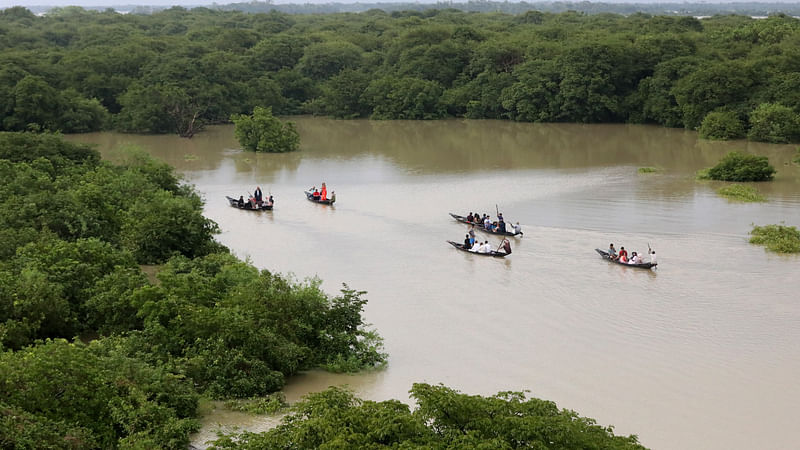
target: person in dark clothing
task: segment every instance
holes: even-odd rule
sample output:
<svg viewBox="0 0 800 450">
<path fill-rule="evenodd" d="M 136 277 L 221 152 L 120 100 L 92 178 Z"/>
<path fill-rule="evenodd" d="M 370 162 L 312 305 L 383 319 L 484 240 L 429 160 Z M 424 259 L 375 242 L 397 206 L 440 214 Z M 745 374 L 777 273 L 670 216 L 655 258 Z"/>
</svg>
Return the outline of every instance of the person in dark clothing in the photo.
<svg viewBox="0 0 800 450">
<path fill-rule="evenodd" d="M 243 208 L 244 206 L 244 201 L 243 196 L 240 195 L 240 197 L 237 202 L 238 202 L 238 206 L 239 208 Z"/>
<path fill-rule="evenodd" d="M 256 205 L 259 206 L 261 205 L 263 199 L 263 195 L 261 190 L 258 186 L 255 191 L 253 196 L 255 199 Z"/>
<path fill-rule="evenodd" d="M 506 233 L 506 226 L 505 222 L 501 218 L 498 224 L 498 231 L 502 233 Z"/>
<path fill-rule="evenodd" d="M 471 240 L 469 235 L 468 233 L 465 237 L 465 238 L 463 246 L 464 249 L 469 249 L 472 247 L 471 242 Z"/>
</svg>

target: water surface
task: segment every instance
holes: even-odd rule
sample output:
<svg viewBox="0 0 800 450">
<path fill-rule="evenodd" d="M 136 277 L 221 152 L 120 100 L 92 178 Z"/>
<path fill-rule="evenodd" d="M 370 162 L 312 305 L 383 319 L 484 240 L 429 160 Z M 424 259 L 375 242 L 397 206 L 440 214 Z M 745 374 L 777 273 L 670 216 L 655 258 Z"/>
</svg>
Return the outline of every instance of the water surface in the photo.
<svg viewBox="0 0 800 450">
<path fill-rule="evenodd" d="M 290 400 L 334 384 L 347 384 L 365 399 L 406 399 L 413 382 L 441 383 L 468 393 L 490 395 L 503 390 L 524 390 L 615 427 L 617 433 L 639 435 L 643 444 L 656 449 L 796 449 L 800 431 L 795 425 L 795 406 L 800 400 L 800 350 L 799 257 L 770 254 L 746 241 L 752 224 L 800 225 L 800 170 L 792 163 L 795 147 L 753 143 L 702 141 L 694 132 L 656 127 L 617 125 L 530 124 L 495 121 L 382 122 L 295 118 L 301 138 L 301 152 L 273 155 L 241 152 L 229 126 L 213 127 L 191 139 L 101 133 L 75 136 L 71 139 L 97 143 L 107 157 L 121 144 L 134 143 L 174 166 L 206 196 L 205 214 L 221 225 L 220 241 L 259 267 L 304 278 L 319 276 L 328 292 L 335 293 L 343 283 L 369 293 L 364 317 L 383 335 L 390 360 L 386 371 L 352 376 L 313 372 L 293 378 L 285 390 Z M 714 164 L 731 149 L 765 155 L 779 171 L 774 182 L 755 185 L 770 201 L 756 204 L 730 203 L 713 192 L 723 183 L 695 181 L 694 172 Z M 523 226 L 525 237 L 513 240 L 513 254 L 502 261 L 454 251 L 444 240 L 463 240 L 466 229 L 446 213 L 496 212 Z M 644 253 L 650 244 L 658 253 L 658 271 L 633 270 L 604 262 L 592 249 L 611 243 Z M 231 209 L 223 197 L 244 195 L 258 186 L 276 197 L 275 211 L 256 213 Z M 212 438 L 215 422 L 260 431 L 274 421 L 220 412 L 206 418 L 207 427 L 194 441 Z M 338 196 L 334 208 L 308 202 L 301 191 L 324 181 Z M 638 167 L 658 167 L 657 174 L 637 174 Z"/>
</svg>

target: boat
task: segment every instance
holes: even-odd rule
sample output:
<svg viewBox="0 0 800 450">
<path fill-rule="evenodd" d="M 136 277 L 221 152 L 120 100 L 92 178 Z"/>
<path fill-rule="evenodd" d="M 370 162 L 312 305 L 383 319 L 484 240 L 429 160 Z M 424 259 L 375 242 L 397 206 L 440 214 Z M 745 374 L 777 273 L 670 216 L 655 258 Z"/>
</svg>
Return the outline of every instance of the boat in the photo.
<svg viewBox="0 0 800 450">
<path fill-rule="evenodd" d="M 327 200 L 321 200 L 317 198 L 314 198 L 313 193 L 309 191 L 304 191 L 306 195 L 308 200 L 317 203 L 329 205 L 333 205 L 336 199 L 335 194 L 333 192 L 331 197 L 326 199 Z"/>
<path fill-rule="evenodd" d="M 226 196 L 231 206 L 240 209 L 253 211 L 257 211 L 272 210 L 274 205 L 274 199 L 272 204 L 267 204 L 267 202 L 263 202 L 260 206 L 253 207 L 253 204 L 249 201 L 245 201 L 240 205 L 239 200 L 228 196 Z"/>
<path fill-rule="evenodd" d="M 599 249 L 595 249 L 603 258 L 610 262 L 627 267 L 645 269 L 650 269 L 657 266 L 657 263 L 652 263 L 630 264 L 626 263 L 610 258 L 609 253 L 603 250 Z"/>
<path fill-rule="evenodd" d="M 503 252 L 498 252 L 493 250 L 491 253 L 487 253 L 473 252 L 471 250 L 464 248 L 463 244 L 453 241 L 448 240 L 447 242 L 453 246 L 457 249 L 475 255 L 480 256 L 484 256 L 495 257 L 500 258 L 508 256 L 508 254 Z"/>
<path fill-rule="evenodd" d="M 460 222 L 473 225 L 479 230 L 493 235 L 506 236 L 521 237 L 523 236 L 523 232 L 516 233 L 512 231 L 502 232 L 487 231 L 482 223 L 478 222 L 472 222 L 468 221 L 466 217 L 451 213 L 449 213 L 451 217 Z"/>
</svg>

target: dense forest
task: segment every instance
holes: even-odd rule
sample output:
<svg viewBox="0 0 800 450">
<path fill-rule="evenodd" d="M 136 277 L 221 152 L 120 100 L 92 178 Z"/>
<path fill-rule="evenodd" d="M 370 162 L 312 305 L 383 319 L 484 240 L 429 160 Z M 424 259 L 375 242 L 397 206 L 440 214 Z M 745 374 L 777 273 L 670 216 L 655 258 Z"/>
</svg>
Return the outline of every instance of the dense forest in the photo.
<svg viewBox="0 0 800 450">
<path fill-rule="evenodd" d="M 729 15 L 702 19 L 670 16 L 594 14 L 576 12 L 470 13 L 454 9 L 388 12 L 374 9 L 361 13 L 291 15 L 274 11 L 267 13 L 174 8 L 147 15 L 89 11 L 73 7 L 56 9 L 39 18 L 25 8 L 15 7 L 0 11 L 0 125 L 3 130 L 56 130 L 78 132 L 109 128 L 130 132 L 194 134 L 205 124 L 227 122 L 233 114 L 250 114 L 256 106 L 271 107 L 274 114 L 318 114 L 342 118 L 407 119 L 435 119 L 445 117 L 486 118 L 544 122 L 626 122 L 701 129 L 708 138 L 743 137 L 774 142 L 800 141 L 800 20 L 782 14 L 763 19 Z"/>
</svg>

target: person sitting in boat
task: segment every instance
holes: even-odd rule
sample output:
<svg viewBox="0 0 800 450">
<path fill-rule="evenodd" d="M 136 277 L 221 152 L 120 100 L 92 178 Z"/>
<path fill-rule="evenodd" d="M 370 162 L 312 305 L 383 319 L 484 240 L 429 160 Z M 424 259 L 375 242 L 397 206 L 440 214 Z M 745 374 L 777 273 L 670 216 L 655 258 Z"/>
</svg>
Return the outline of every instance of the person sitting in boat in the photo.
<svg viewBox="0 0 800 450">
<path fill-rule="evenodd" d="M 634 250 L 631 255 L 630 262 L 629 260 L 628 264 L 640 264 L 642 263 L 642 259 L 640 255 L 639 255 Z"/>
<path fill-rule="evenodd" d="M 326 201 L 327 199 L 327 190 L 326 183 L 323 182 L 321 186 L 320 199 L 320 201 Z"/>
<path fill-rule="evenodd" d="M 463 246 L 464 249 L 471 249 L 472 245 L 471 240 L 469 234 L 466 234 Z"/>
<path fill-rule="evenodd" d="M 617 253 L 613 243 L 610 243 L 607 252 L 609 256 L 609 258 L 614 259 L 618 258 L 617 257 Z"/>
<path fill-rule="evenodd" d="M 487 231 L 491 231 L 491 222 L 488 216 L 484 215 L 483 222 L 484 227 Z"/>
<path fill-rule="evenodd" d="M 312 194 L 313 199 L 318 200 L 320 199 L 320 192 L 315 188 Z"/>
<path fill-rule="evenodd" d="M 268 199 L 267 204 L 269 206 L 273 206 L 274 204 L 274 198 L 271 194 Z"/>
<path fill-rule="evenodd" d="M 501 249 L 507 254 L 511 254 L 512 252 L 509 240 L 504 238 L 498 250 L 499 252 Z"/>
<path fill-rule="evenodd" d="M 619 250 L 618 255 L 618 259 L 620 262 L 627 263 L 628 261 L 628 253 L 625 249 L 623 245 Z"/>
<path fill-rule="evenodd" d="M 466 216 L 466 221 L 468 222 L 472 222 L 474 219 L 473 213 L 472 212 L 468 212 L 470 213 Z"/>
<path fill-rule="evenodd" d="M 483 249 L 483 253 L 491 254 L 493 251 L 492 247 L 488 240 L 484 242 Z"/>
<path fill-rule="evenodd" d="M 482 252 L 483 244 L 479 241 L 475 241 L 473 245 L 470 249 L 470 251 L 475 252 L 477 253 Z"/>
</svg>

